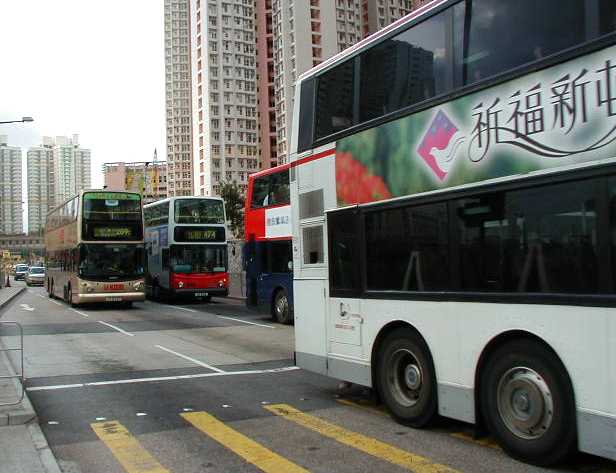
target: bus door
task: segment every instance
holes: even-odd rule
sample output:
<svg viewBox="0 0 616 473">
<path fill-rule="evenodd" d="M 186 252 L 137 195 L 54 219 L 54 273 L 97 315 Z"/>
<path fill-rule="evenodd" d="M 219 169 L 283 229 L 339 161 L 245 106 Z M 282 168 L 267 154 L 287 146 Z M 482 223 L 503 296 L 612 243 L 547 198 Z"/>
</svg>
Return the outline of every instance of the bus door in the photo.
<svg viewBox="0 0 616 473">
<path fill-rule="evenodd" d="M 261 246 L 261 273 L 259 277 L 258 292 L 258 297 L 261 304 L 272 304 L 275 293 L 281 289 L 285 290 L 290 302 L 292 301 L 292 241 L 289 239 L 263 242 Z"/>
<path fill-rule="evenodd" d="M 327 218 L 329 246 L 330 284 L 331 293 L 329 303 L 328 337 L 330 353 L 348 356 L 362 356 L 362 333 L 364 320 L 362 315 L 360 293 L 361 283 L 360 276 L 361 272 L 358 246 L 358 215 L 355 209 L 330 213 Z"/>
</svg>

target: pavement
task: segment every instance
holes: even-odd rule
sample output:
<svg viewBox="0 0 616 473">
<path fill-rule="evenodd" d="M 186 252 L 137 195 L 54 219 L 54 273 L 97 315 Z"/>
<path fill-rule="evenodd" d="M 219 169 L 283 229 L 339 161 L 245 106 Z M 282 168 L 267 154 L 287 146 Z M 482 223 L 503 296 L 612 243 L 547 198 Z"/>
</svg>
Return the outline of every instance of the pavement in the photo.
<svg viewBox="0 0 616 473">
<path fill-rule="evenodd" d="M 21 372 L 21 366 L 14 367 L 9 360 L 6 349 L 18 354 L 14 349 L 19 348 L 19 344 L 15 345 L 11 343 L 5 346 L 2 340 L 2 336 L 9 335 L 12 341 L 19 339 L 13 336 L 17 329 L 16 325 L 10 324 L 8 320 L 0 319 L 0 451 L 2 455 L 0 459 L 0 473 L 60 473 L 60 469 L 43 433 L 39 426 L 36 414 L 19 376 Z M 0 291 L 0 309 L 4 309 L 15 302 L 25 289 L 25 284 L 17 282 L 12 282 L 10 287 L 3 287 Z"/>
</svg>

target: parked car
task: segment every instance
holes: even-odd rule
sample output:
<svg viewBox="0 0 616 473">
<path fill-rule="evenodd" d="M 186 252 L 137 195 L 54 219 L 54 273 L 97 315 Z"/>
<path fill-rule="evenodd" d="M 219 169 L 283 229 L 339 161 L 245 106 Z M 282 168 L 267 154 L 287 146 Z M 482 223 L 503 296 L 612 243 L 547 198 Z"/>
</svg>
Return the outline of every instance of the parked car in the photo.
<svg viewBox="0 0 616 473">
<path fill-rule="evenodd" d="M 30 267 L 25 277 L 25 281 L 27 286 L 38 285 L 43 286 L 45 279 L 45 267 Z"/>
<path fill-rule="evenodd" d="M 29 268 L 28 265 L 24 264 L 16 264 L 15 269 L 14 280 L 24 280 Z"/>
</svg>

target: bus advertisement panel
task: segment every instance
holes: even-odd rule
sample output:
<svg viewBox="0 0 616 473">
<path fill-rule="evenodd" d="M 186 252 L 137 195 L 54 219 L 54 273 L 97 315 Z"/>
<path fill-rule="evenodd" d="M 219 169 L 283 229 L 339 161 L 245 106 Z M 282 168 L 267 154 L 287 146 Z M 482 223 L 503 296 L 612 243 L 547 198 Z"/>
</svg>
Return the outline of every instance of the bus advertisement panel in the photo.
<svg viewBox="0 0 616 473">
<path fill-rule="evenodd" d="M 573 448 L 616 460 L 616 368 L 612 341 L 616 339 L 616 239 L 616 21 L 616 3 L 602 0 L 575 1 L 436 0 L 306 73 L 297 81 L 290 161 L 296 344 L 296 361 L 300 367 L 376 389 L 395 418 L 409 426 L 424 427 L 438 414 L 486 427 L 508 454 L 525 461 L 544 466 L 562 461 Z"/>
<path fill-rule="evenodd" d="M 247 305 L 269 314 L 280 323 L 289 324 L 293 321 L 292 261 L 291 210 L 289 192 L 289 165 L 283 165 L 250 175 L 249 180 L 245 212 L 245 227 L 244 264 L 246 275 Z"/>
<path fill-rule="evenodd" d="M 129 306 L 134 301 L 141 301 L 145 299 L 143 273 L 143 222 L 140 195 L 135 193 L 107 191 L 84 191 L 48 214 L 45 229 L 46 261 L 47 272 L 46 285 L 50 297 L 60 297 L 72 305 L 93 302 L 121 302 Z"/>
<path fill-rule="evenodd" d="M 229 280 L 224 205 L 222 199 L 211 197 L 180 197 L 166 199 L 144 206 L 144 212 L 146 231 L 146 285 L 148 295 L 156 300 L 163 298 L 172 300 L 178 297 L 183 296 L 209 301 L 212 296 L 228 296 Z"/>
</svg>

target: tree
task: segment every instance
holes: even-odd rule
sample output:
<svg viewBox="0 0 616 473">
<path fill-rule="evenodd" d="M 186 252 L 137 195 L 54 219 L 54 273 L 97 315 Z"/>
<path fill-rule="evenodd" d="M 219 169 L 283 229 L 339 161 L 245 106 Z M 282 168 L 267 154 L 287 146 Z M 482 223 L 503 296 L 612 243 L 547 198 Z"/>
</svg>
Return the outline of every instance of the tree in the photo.
<svg viewBox="0 0 616 473">
<path fill-rule="evenodd" d="M 223 199 L 225 204 L 226 217 L 230 224 L 229 227 L 231 232 L 236 239 L 244 239 L 244 212 L 245 198 L 241 188 L 237 183 L 221 183 L 220 195 Z"/>
</svg>

